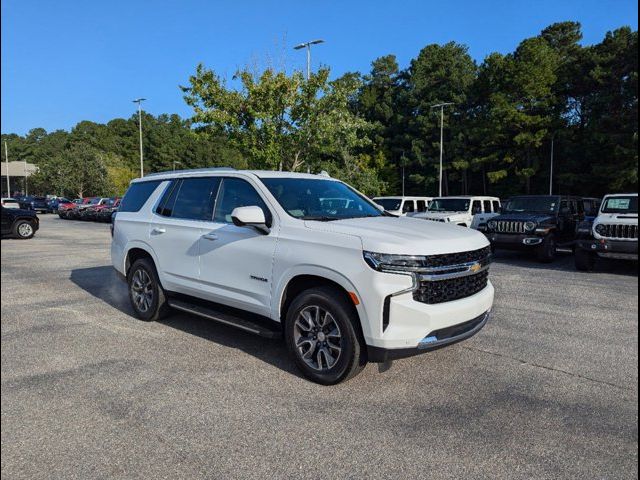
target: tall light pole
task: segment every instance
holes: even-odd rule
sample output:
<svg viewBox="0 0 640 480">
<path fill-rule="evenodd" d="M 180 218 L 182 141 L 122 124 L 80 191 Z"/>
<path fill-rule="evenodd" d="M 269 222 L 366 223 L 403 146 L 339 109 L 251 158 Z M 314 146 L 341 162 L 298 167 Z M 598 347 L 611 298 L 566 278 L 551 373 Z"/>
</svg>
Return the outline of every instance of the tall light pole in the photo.
<svg viewBox="0 0 640 480">
<path fill-rule="evenodd" d="M 10 182 L 9 165 L 8 154 L 7 143 L 5 140 L 4 144 L 5 150 L 6 170 L 7 176 L 6 174 L 7 180 L 7 198 L 11 198 L 10 189 Z"/>
<path fill-rule="evenodd" d="M 553 134 L 551 140 L 551 144 L 550 165 L 550 176 L 549 191 L 549 195 L 553 195 L 553 185 L 554 163 L 554 144 L 555 134 Z"/>
<path fill-rule="evenodd" d="M 441 117 L 440 122 L 440 160 L 439 183 L 439 196 L 442 197 L 443 175 L 443 137 L 444 115 L 444 107 L 448 106 L 453 105 L 452 101 L 447 103 L 442 103 L 431 106 L 431 109 L 440 108 L 440 113 Z"/>
<path fill-rule="evenodd" d="M 299 50 L 305 48 L 306 48 L 307 52 L 307 69 L 306 76 L 308 81 L 310 79 L 311 65 L 311 46 L 317 44 L 324 43 L 324 40 L 320 39 L 316 39 L 318 40 L 313 40 L 308 42 L 302 43 L 294 47 L 295 50 Z"/>
<path fill-rule="evenodd" d="M 140 177 L 144 177 L 143 154 L 142 130 L 142 111 L 141 106 L 142 102 L 146 100 L 145 98 L 139 98 L 132 101 L 138 104 L 139 125 L 139 129 L 140 163 Z"/>
</svg>

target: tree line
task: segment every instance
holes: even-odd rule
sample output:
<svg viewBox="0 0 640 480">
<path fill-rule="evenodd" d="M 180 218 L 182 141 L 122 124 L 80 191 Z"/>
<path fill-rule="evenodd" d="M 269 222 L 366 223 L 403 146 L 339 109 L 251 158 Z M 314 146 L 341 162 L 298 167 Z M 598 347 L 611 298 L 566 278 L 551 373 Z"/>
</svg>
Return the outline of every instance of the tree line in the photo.
<svg viewBox="0 0 640 480">
<path fill-rule="evenodd" d="M 537 36 L 523 40 L 511 54 L 491 53 L 479 64 L 472 59 L 465 44 L 426 45 L 404 70 L 392 54 L 374 60 L 368 73 L 351 72 L 331 80 L 330 69 L 324 66 L 307 79 L 301 71 L 289 73 L 269 67 L 258 72 L 246 67 L 229 80 L 200 64 L 182 89 L 186 103 L 193 108 L 193 116 L 185 120 L 176 115 L 143 115 L 145 172 L 214 166 L 318 172 L 323 169 L 371 195 L 400 194 L 404 177 L 406 194 L 435 195 L 438 189 L 440 139 L 439 110 L 431 107 L 442 102 L 451 102 L 444 115 L 444 194 L 490 194 L 503 197 L 517 193 L 547 193 L 549 188 L 551 147 L 555 159 L 554 192 L 597 196 L 616 191 L 637 191 L 638 149 L 638 34 L 627 26 L 608 33 L 600 43 L 583 47 L 580 23 L 564 22 L 550 25 Z M 69 195 L 122 194 L 131 178 L 139 175 L 138 119 L 136 114 L 128 119 L 115 119 L 105 124 L 82 121 L 70 131 L 33 129 L 26 136 L 4 135 L 13 159 L 36 163 L 40 170 L 29 180 L 36 191 Z"/>
</svg>

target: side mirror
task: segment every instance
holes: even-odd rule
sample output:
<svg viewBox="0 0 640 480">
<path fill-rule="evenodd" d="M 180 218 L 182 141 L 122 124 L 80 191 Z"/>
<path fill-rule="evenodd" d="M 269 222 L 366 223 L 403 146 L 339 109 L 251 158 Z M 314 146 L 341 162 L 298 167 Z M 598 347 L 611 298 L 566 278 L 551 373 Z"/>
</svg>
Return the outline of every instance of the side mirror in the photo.
<svg viewBox="0 0 640 480">
<path fill-rule="evenodd" d="M 262 232 L 268 234 L 270 230 L 266 223 L 266 219 L 262 208 L 255 206 L 247 206 L 243 207 L 238 207 L 233 210 L 231 214 L 233 224 L 240 227 L 253 227 Z"/>
</svg>

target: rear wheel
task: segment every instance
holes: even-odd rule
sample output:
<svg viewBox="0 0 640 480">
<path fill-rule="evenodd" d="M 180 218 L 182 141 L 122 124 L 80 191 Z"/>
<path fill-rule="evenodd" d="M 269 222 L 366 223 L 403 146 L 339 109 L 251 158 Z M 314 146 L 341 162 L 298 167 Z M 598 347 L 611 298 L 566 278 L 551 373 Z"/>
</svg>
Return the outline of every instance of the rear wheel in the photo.
<svg viewBox="0 0 640 480">
<path fill-rule="evenodd" d="M 146 257 L 135 261 L 129 270 L 127 277 L 129 288 L 129 295 L 132 306 L 138 318 L 147 321 L 154 321 L 159 320 L 167 316 L 169 309 L 164 291 L 159 281 L 156 269 L 152 261 Z"/>
<path fill-rule="evenodd" d="M 28 220 L 18 220 L 13 227 L 13 232 L 14 236 L 20 239 L 28 239 L 32 238 L 35 234 L 35 228 L 32 222 Z"/>
<path fill-rule="evenodd" d="M 319 287 L 304 291 L 295 298 L 287 311 L 285 329 L 285 337 L 288 349 L 298 367 L 306 377 L 315 382 L 325 385 L 333 385 L 352 378 L 360 372 L 366 364 L 365 344 L 357 325 L 359 320 L 353 308 L 340 290 L 332 287 Z"/>
<path fill-rule="evenodd" d="M 595 254 L 580 248 L 576 249 L 574 258 L 576 270 L 588 272 L 591 271 L 595 268 L 596 260 L 597 258 Z"/>
<path fill-rule="evenodd" d="M 539 262 L 545 263 L 549 263 L 553 262 L 556 256 L 557 250 L 557 245 L 556 240 L 554 235 L 551 234 L 546 236 L 542 243 L 540 245 L 537 250 L 537 258 Z"/>
</svg>

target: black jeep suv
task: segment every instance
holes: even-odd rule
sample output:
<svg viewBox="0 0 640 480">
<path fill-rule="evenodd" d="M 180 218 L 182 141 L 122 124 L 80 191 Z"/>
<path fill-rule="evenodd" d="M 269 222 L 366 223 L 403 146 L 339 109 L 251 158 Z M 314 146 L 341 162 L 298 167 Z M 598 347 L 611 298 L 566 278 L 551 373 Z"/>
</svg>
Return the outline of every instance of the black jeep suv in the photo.
<svg viewBox="0 0 640 480">
<path fill-rule="evenodd" d="M 491 219 L 487 224 L 487 230 L 486 234 L 490 241 L 493 249 L 503 249 L 533 251 L 540 262 L 550 262 L 555 259 L 557 247 L 562 246 L 573 247 L 576 236 L 576 229 L 579 222 L 583 220 L 585 215 L 583 203 L 579 197 L 550 196 L 520 196 L 512 197 L 504 203 L 500 215 Z"/>
<path fill-rule="evenodd" d="M 20 239 L 28 239 L 34 236 L 39 227 L 39 220 L 35 212 L 31 210 L 18 209 L 1 207 L 1 232 L 2 236 L 11 235 Z"/>
</svg>

